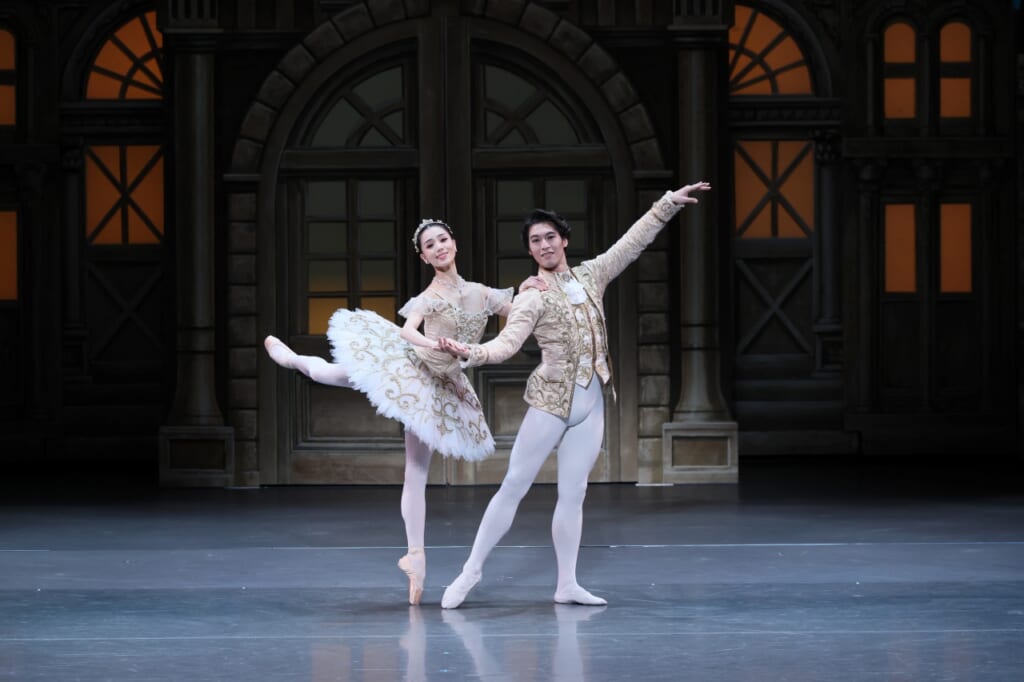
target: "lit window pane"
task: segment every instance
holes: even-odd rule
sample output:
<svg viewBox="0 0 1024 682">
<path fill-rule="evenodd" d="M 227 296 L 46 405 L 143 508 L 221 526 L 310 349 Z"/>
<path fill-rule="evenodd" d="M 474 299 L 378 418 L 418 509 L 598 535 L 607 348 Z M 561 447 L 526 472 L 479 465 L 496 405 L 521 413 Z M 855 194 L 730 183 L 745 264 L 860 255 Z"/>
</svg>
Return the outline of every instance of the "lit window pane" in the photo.
<svg viewBox="0 0 1024 682">
<path fill-rule="evenodd" d="M 311 222 L 308 226 L 308 250 L 310 254 L 321 255 L 333 254 L 338 255 L 344 255 L 347 251 L 347 224 L 340 222 Z"/>
<path fill-rule="evenodd" d="M 971 63 L 971 29 L 966 25 L 959 22 L 952 22 L 943 27 L 940 34 L 940 61 L 947 63 Z"/>
<path fill-rule="evenodd" d="M 313 335 L 321 335 L 326 333 L 329 319 L 336 310 L 348 307 L 348 299 L 345 297 L 331 297 L 329 298 L 312 298 L 308 299 L 308 328 L 307 333 Z"/>
<path fill-rule="evenodd" d="M 971 220 L 972 208 L 970 204 L 942 204 L 940 210 L 940 290 L 944 293 L 970 293 L 972 289 L 972 257 Z"/>
<path fill-rule="evenodd" d="M 777 86 L 780 93 L 793 94 L 810 94 L 812 91 L 810 77 L 810 72 L 806 66 L 801 66 L 776 74 Z"/>
<path fill-rule="evenodd" d="M 342 292 L 347 291 L 347 261 L 309 261 L 308 266 L 308 291 L 313 292 Z"/>
<path fill-rule="evenodd" d="M 164 184 L 162 152 L 159 147 L 142 145 L 122 146 L 101 145 L 87 148 L 85 171 L 86 222 L 85 231 L 88 242 L 92 244 L 153 244 L 161 242 L 164 232 Z M 131 187 L 130 194 L 124 193 Z"/>
<path fill-rule="evenodd" d="M 885 117 L 889 119 L 910 119 L 916 117 L 916 84 L 914 78 L 886 78 L 884 82 L 884 95 Z"/>
<path fill-rule="evenodd" d="M 360 264 L 360 274 L 359 285 L 362 291 L 391 291 L 395 289 L 395 271 L 394 262 L 390 260 L 363 260 Z"/>
<path fill-rule="evenodd" d="M 911 26 L 905 23 L 894 23 L 886 29 L 884 36 L 884 62 L 889 63 L 916 63 L 916 32 Z"/>
<path fill-rule="evenodd" d="M 940 78 L 940 117 L 945 118 L 969 118 L 971 114 L 971 78 Z"/>
<path fill-rule="evenodd" d="M 14 36 L 10 31 L 4 30 L 0 30 L 0 70 L 5 70 L 10 71 L 16 69 L 16 59 L 15 40 Z"/>
<path fill-rule="evenodd" d="M 729 90 L 731 95 L 809 94 L 813 92 L 810 76 L 803 51 L 798 43 L 785 28 L 767 15 L 744 5 L 736 4 L 734 22 L 729 32 L 730 62 Z"/>
<path fill-rule="evenodd" d="M 127 21 L 115 32 L 116 42 L 111 38 L 100 49 L 91 65 L 86 87 L 86 99 L 141 99 L 145 100 L 162 99 L 163 74 L 159 59 L 162 53 L 162 35 L 156 27 L 156 11 L 151 11 Z"/>
<path fill-rule="evenodd" d="M 916 291 L 916 213 L 914 204 L 886 204 L 885 209 L 884 239 L 885 281 L 885 291 L 891 293 L 912 293 Z"/>
<path fill-rule="evenodd" d="M 737 142 L 737 150 L 734 156 L 735 205 L 736 232 L 744 238 L 771 237 L 770 214 L 764 209 L 768 204 L 762 201 L 768 188 L 755 170 L 756 168 L 770 178 L 771 160 L 771 143 L 758 141 Z"/>
<path fill-rule="evenodd" d="M 127 211 L 128 231 L 128 244 L 156 244 L 160 243 L 160 235 L 143 215 L 137 212 L 134 207 L 128 206 L 125 210 Z"/>
<path fill-rule="evenodd" d="M 779 142 L 780 170 L 788 167 L 796 158 L 801 158 L 781 186 L 784 202 L 779 202 L 778 212 L 780 225 L 778 231 L 779 237 L 805 237 L 814 230 L 814 158 L 808 144 L 800 142 Z"/>
<path fill-rule="evenodd" d="M 395 252 L 395 227 L 393 222 L 364 222 L 358 226 L 358 248 L 360 253 L 375 253 L 382 254 Z"/>
<path fill-rule="evenodd" d="M 361 301 L 360 308 L 373 311 L 382 317 L 387 320 L 394 320 L 396 316 L 396 311 L 395 298 L 392 296 L 362 296 Z"/>
<path fill-rule="evenodd" d="M 14 85 L 0 85 L 0 126 L 13 126 L 16 122 L 16 91 Z"/>
<path fill-rule="evenodd" d="M 18 300 L 18 243 L 17 214 L 13 211 L 0 211 L 0 300 L 13 301 Z"/>
</svg>

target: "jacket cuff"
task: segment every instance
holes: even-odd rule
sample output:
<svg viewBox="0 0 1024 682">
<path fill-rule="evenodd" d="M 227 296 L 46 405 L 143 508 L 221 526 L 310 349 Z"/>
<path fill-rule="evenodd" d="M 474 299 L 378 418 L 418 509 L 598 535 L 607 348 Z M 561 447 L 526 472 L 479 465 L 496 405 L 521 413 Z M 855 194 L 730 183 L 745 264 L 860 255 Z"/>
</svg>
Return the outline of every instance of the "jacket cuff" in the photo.
<svg viewBox="0 0 1024 682">
<path fill-rule="evenodd" d="M 683 204 L 677 204 L 671 200 L 672 191 L 666 191 L 664 195 L 653 203 L 651 210 L 658 219 L 666 223 L 670 220 L 683 208 Z"/>
<path fill-rule="evenodd" d="M 474 344 L 469 346 L 470 355 L 467 359 L 461 360 L 459 364 L 463 369 L 486 364 L 487 358 L 487 353 L 480 344 Z"/>
</svg>

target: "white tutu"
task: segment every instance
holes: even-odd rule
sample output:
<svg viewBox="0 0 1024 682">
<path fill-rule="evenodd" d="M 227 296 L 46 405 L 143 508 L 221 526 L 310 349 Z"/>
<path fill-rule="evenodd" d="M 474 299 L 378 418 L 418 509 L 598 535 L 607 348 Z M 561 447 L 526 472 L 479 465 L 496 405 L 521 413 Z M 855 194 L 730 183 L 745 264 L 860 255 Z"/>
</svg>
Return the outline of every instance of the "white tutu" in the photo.
<svg viewBox="0 0 1024 682">
<path fill-rule="evenodd" d="M 327 332 L 335 362 L 343 367 L 352 385 L 365 394 L 380 414 L 397 420 L 434 450 L 444 455 L 475 461 L 485 458 L 494 451 L 494 441 L 485 420 L 480 402 L 467 377 L 460 372 L 447 375 L 435 375 L 418 356 L 411 345 L 400 337 L 400 327 L 371 311 L 342 309 L 335 312 L 330 319 Z"/>
</svg>

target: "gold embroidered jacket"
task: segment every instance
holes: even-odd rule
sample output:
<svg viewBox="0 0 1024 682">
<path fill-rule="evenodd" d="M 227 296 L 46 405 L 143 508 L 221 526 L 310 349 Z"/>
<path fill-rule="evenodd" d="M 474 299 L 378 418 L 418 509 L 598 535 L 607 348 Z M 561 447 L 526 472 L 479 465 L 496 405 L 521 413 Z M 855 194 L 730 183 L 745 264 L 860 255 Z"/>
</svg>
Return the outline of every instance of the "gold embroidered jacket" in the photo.
<svg viewBox="0 0 1024 682">
<path fill-rule="evenodd" d="M 515 298 L 504 328 L 500 334 L 486 344 L 469 344 L 470 355 L 462 364 L 467 367 L 503 362 L 516 353 L 531 334 L 536 337 L 542 353 L 542 361 L 528 378 L 524 399 L 529 405 L 563 418 L 569 415 L 578 366 L 582 331 L 576 321 L 572 307 L 554 275 L 542 271 L 541 275 L 549 284 L 548 291 L 527 290 Z M 601 325 L 594 337 L 600 345 L 593 356 L 607 355 L 605 314 L 602 301 L 607 286 L 652 242 L 663 227 L 683 206 L 672 202 L 667 192 L 618 240 L 606 252 L 573 268 L 572 273 L 581 284 L 599 314 L 599 319 L 591 324 Z M 602 380 L 608 382 L 611 374 Z"/>
</svg>

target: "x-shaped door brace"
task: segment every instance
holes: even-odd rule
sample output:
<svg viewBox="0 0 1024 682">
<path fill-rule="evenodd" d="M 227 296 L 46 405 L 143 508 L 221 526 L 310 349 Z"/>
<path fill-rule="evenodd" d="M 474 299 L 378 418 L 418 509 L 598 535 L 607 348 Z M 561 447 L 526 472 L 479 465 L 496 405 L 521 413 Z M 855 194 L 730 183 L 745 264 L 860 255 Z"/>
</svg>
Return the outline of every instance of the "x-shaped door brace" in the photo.
<svg viewBox="0 0 1024 682">
<path fill-rule="evenodd" d="M 765 304 L 768 308 L 740 340 L 737 347 L 737 355 L 744 354 L 772 318 L 776 317 L 797 344 L 809 355 L 812 351 L 811 346 L 804 336 L 783 310 L 782 307 L 812 269 L 812 262 L 809 258 L 803 265 L 792 277 L 776 298 L 762 284 L 755 273 L 747 266 L 744 260 L 737 260 L 736 265 L 738 270 Z"/>
</svg>

